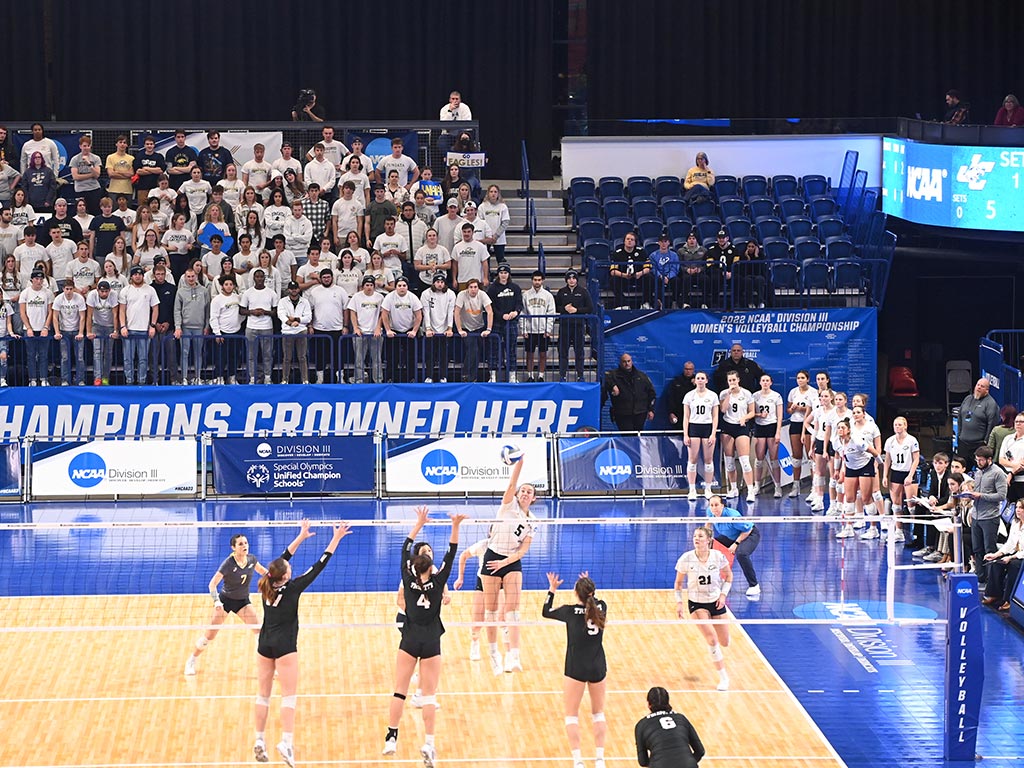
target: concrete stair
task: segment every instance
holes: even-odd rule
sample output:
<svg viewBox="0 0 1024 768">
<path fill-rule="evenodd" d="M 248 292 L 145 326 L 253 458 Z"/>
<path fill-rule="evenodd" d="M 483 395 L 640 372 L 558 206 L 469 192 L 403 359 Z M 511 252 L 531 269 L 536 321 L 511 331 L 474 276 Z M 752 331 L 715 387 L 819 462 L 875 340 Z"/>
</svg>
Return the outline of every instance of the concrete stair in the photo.
<svg viewBox="0 0 1024 768">
<path fill-rule="evenodd" d="M 511 226 L 507 233 L 507 257 L 517 273 L 531 271 L 537 267 L 537 246 L 542 243 L 544 247 L 547 271 L 556 277 L 567 270 L 580 265 L 580 256 L 576 251 L 576 238 L 572 228 L 572 219 L 565 213 L 563 196 L 560 190 L 541 190 L 533 194 L 537 213 L 537 231 L 533 239 L 533 252 L 529 251 L 530 242 L 526 200 L 518 197 L 516 188 L 503 189 L 502 194 L 511 214 Z"/>
</svg>

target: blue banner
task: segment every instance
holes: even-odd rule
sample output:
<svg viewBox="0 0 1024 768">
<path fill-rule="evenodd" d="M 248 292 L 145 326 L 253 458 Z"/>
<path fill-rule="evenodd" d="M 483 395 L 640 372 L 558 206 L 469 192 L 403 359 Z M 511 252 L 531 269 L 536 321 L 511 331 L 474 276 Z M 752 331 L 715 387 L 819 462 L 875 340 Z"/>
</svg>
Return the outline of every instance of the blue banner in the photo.
<svg viewBox="0 0 1024 768">
<path fill-rule="evenodd" d="M 372 493 L 375 486 L 376 453 L 373 435 L 341 437 L 216 438 L 212 443 L 213 455 L 214 483 L 216 492 L 235 495 L 252 495 L 286 493 Z"/>
<path fill-rule="evenodd" d="M 21 482 L 22 470 L 21 445 L 17 442 L 11 442 L 0 445 L 0 496 L 20 496 L 22 489 Z"/>
<path fill-rule="evenodd" d="M 980 599 L 977 576 L 973 574 L 948 574 L 947 613 L 948 618 L 945 681 L 945 697 L 944 758 L 949 761 L 974 761 L 980 710 L 984 680 L 984 654 Z"/>
<path fill-rule="evenodd" d="M 544 434 L 573 432 L 596 426 L 600 418 L 599 385 L 591 383 L 520 384 L 275 385 L 267 386 L 9 388 L 0 389 L 0 439 L 18 439 L 29 435 L 61 438 L 112 435 L 159 436 L 190 436 L 208 433 L 226 437 L 229 433 L 308 434 L 347 435 L 374 432 L 390 434 L 447 434 L 458 432 Z"/>
<path fill-rule="evenodd" d="M 721 314 L 704 311 L 683 311 L 664 313 L 633 311 L 611 312 L 606 319 L 604 368 L 616 368 L 621 354 L 629 352 L 636 367 L 648 375 L 662 400 L 672 379 L 680 374 L 686 361 L 693 361 L 697 371 L 705 371 L 712 381 L 714 370 L 729 354 L 730 347 L 737 342 L 743 346 L 745 358 L 754 360 L 773 377 L 774 389 L 786 400 L 789 389 L 796 385 L 795 376 L 799 369 L 811 371 L 812 383 L 815 371 L 824 370 L 831 375 L 833 389 L 849 393 L 863 392 L 870 396 L 869 411 L 876 414 L 877 338 L 877 311 L 873 307 L 805 310 L 758 310 Z M 647 424 L 647 429 L 676 429 L 668 423 L 667 403 L 659 402 L 654 421 Z"/>
<path fill-rule="evenodd" d="M 560 468 L 560 489 L 566 493 L 656 490 L 687 490 L 686 473 L 687 456 L 685 445 L 681 437 L 662 435 L 602 436 L 561 438 L 558 442 L 558 457 Z"/>
</svg>

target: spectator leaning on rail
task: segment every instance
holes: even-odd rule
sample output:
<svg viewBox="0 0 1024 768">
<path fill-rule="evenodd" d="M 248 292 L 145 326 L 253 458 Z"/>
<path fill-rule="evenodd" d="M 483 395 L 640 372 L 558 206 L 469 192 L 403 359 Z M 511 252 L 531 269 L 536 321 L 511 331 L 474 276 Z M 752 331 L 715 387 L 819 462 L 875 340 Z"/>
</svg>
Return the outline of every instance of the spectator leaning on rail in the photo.
<svg viewBox="0 0 1024 768">
<path fill-rule="evenodd" d="M 602 402 L 611 399 L 611 419 L 622 432 L 639 432 L 643 430 L 646 421 L 654 418 L 654 406 L 656 395 L 653 385 L 649 377 L 634 366 L 632 358 L 627 352 L 621 355 L 618 368 L 606 372 L 602 389 Z"/>
<path fill-rule="evenodd" d="M 959 125 L 966 124 L 970 122 L 969 103 L 963 100 L 959 91 L 955 89 L 951 89 L 946 92 L 945 101 L 947 108 L 942 120 L 943 123 Z"/>
<path fill-rule="evenodd" d="M 958 440 L 957 449 L 959 454 L 970 460 L 975 454 L 977 448 L 985 444 L 993 428 L 1000 424 L 999 408 L 995 400 L 989 393 L 989 381 L 985 378 L 980 378 L 976 383 L 972 393 L 966 396 L 960 406 Z"/>
<path fill-rule="evenodd" d="M 753 360 L 744 357 L 744 349 L 740 343 L 734 343 L 730 349 L 730 355 L 720 362 L 714 373 L 714 384 L 716 393 L 728 388 L 727 379 L 728 372 L 736 371 L 740 377 L 740 386 L 752 392 L 757 391 L 760 387 L 760 378 L 764 373 L 763 369 Z"/>
</svg>

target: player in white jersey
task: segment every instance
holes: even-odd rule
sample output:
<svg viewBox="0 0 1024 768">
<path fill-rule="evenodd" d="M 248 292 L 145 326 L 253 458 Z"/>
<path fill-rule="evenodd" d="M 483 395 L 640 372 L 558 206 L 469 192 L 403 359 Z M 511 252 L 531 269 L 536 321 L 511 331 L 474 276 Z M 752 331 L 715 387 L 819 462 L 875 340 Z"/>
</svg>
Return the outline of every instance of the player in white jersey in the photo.
<svg viewBox="0 0 1024 768">
<path fill-rule="evenodd" d="M 881 454 L 881 443 L 880 434 L 875 424 L 866 422 L 864 408 L 856 404 L 852 410 L 852 420 L 849 424 L 849 440 L 841 442 L 840 452 L 843 458 L 842 476 L 846 501 L 844 505 L 845 523 L 836 538 L 848 538 L 854 535 L 853 520 L 857 517 L 855 504 L 851 501 L 859 491 L 862 499 L 872 499 L 864 508 L 864 513 L 870 517 L 875 515 L 876 504 L 880 504 L 882 500 L 880 492 L 876 498 L 872 496 L 872 479 L 877 477 L 876 460 Z M 873 525 L 861 537 L 867 539 L 880 537 L 878 531 Z M 846 421 L 840 421 L 836 431 L 845 430 Z"/>
<path fill-rule="evenodd" d="M 854 393 L 851 400 L 851 408 L 860 405 L 864 410 L 864 418 L 866 423 L 875 425 L 876 423 L 871 414 L 867 412 L 869 399 L 869 395 L 864 393 Z M 871 490 L 872 498 L 876 499 L 880 507 L 882 504 L 882 497 L 880 491 L 881 485 L 879 473 L 876 471 L 872 478 L 872 486 Z M 863 513 L 866 496 L 859 496 L 856 500 L 857 513 L 858 521 Z"/>
<path fill-rule="evenodd" d="M 796 375 L 797 386 L 789 391 L 787 399 L 788 404 L 787 411 L 790 415 L 790 424 L 789 428 L 793 477 L 793 482 L 790 497 L 796 499 L 799 495 L 799 489 L 805 453 L 810 454 L 805 449 L 803 438 L 803 431 L 804 421 L 811 411 L 814 403 L 815 392 L 809 387 L 809 373 L 805 370 L 800 370 Z"/>
<path fill-rule="evenodd" d="M 495 675 L 522 669 L 520 654 L 519 608 L 522 586 L 522 560 L 532 543 L 535 517 L 529 510 L 536 497 L 536 488 L 527 482 L 518 487 L 518 481 L 523 465 L 523 455 L 513 461 L 509 484 L 503 495 L 496 520 L 492 525 L 484 558 L 482 580 L 484 592 L 485 619 L 489 624 L 486 629 L 492 670 Z M 503 662 L 497 646 L 497 631 L 499 590 L 505 591 L 504 619 L 509 625 L 511 646 Z"/>
<path fill-rule="evenodd" d="M 695 620 L 706 621 L 718 618 L 726 614 L 726 598 L 732 586 L 732 572 L 728 561 L 724 555 L 712 547 L 712 534 L 707 527 L 699 527 L 693 533 L 694 549 L 682 555 L 676 563 L 675 594 L 678 617 L 682 619 L 688 615 Z M 728 690 L 729 678 L 726 672 L 722 649 L 729 646 L 728 624 L 701 624 L 697 626 L 708 643 L 713 664 L 719 675 L 718 691 Z M 687 604 L 684 608 L 682 588 L 685 579 L 687 592 Z"/>
<path fill-rule="evenodd" d="M 704 467 L 705 497 L 710 499 L 714 482 L 714 465 L 713 461 L 715 438 L 720 409 L 718 396 L 707 388 L 707 373 L 697 372 L 694 377 L 695 388 L 686 394 L 683 400 L 683 435 L 688 451 L 687 477 L 689 490 L 688 500 L 693 501 L 697 499 L 696 481 L 697 459 L 703 451 Z"/>
<path fill-rule="evenodd" d="M 784 408 L 781 395 L 772 389 L 773 380 L 769 374 L 763 374 L 760 379 L 760 389 L 753 394 L 755 414 L 754 434 L 755 444 L 755 495 L 762 480 L 766 454 L 769 473 L 774 483 L 774 498 L 781 498 L 781 475 L 778 456 Z"/>
<path fill-rule="evenodd" d="M 833 392 L 827 389 L 818 392 L 818 404 L 804 422 L 804 432 L 812 436 L 812 451 L 813 461 L 812 490 L 808 499 L 812 511 L 824 511 L 824 497 L 828 482 L 828 458 L 825 446 L 825 434 L 829 418 L 834 408 Z"/>
<path fill-rule="evenodd" d="M 833 392 L 834 407 L 826 421 L 825 445 L 830 473 L 828 484 L 831 501 L 828 514 L 840 514 L 844 500 L 844 490 L 842 485 L 837 482 L 835 474 L 837 468 L 841 468 L 841 463 L 837 465 L 835 461 L 836 424 L 843 419 L 851 420 L 851 413 L 847 406 L 847 395 L 842 392 Z"/>
<path fill-rule="evenodd" d="M 753 395 L 750 391 L 740 386 L 739 372 L 732 371 L 727 374 L 727 388 L 719 394 L 720 401 L 722 450 L 728 482 L 727 498 L 736 498 L 740 495 L 737 482 L 736 461 L 740 463 L 747 492 L 747 501 L 751 503 L 756 500 L 756 491 L 750 457 L 750 443 L 751 423 L 755 416 Z"/>
<path fill-rule="evenodd" d="M 460 554 L 458 576 L 453 586 L 457 590 L 461 589 L 465 581 L 465 566 L 470 557 L 479 557 L 479 564 L 476 570 L 474 587 L 471 608 L 471 645 L 469 657 L 471 661 L 479 661 L 481 657 L 479 636 L 481 627 L 484 620 L 484 596 L 482 579 L 483 571 L 483 557 L 488 548 L 489 538 L 484 538 L 475 543 Z M 503 613 L 502 609 L 504 592 L 499 592 L 499 614 Z M 506 646 L 508 645 L 508 627 L 502 627 Z"/>
<path fill-rule="evenodd" d="M 884 448 L 883 483 L 887 485 L 890 492 L 891 512 L 897 518 L 900 514 L 905 500 L 917 496 L 917 478 L 920 455 L 920 448 L 918 440 L 907 432 L 907 420 L 900 416 L 893 420 L 894 435 L 885 440 Z M 905 538 L 899 522 L 895 522 L 894 527 L 895 531 L 894 535 L 897 543 L 902 542 Z"/>
</svg>

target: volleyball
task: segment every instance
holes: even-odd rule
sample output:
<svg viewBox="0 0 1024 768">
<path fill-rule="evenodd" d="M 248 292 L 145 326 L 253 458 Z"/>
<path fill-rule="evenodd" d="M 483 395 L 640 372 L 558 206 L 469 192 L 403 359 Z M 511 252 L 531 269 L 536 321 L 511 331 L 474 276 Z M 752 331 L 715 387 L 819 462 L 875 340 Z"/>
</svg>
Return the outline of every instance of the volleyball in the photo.
<svg viewBox="0 0 1024 768">
<path fill-rule="evenodd" d="M 504 464 L 510 465 L 521 460 L 523 456 L 523 452 L 517 445 L 505 445 L 501 450 L 501 459 Z"/>
</svg>

